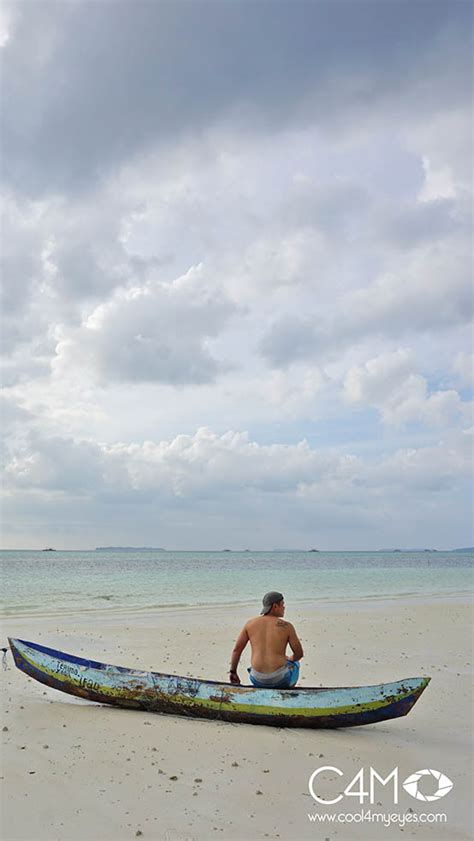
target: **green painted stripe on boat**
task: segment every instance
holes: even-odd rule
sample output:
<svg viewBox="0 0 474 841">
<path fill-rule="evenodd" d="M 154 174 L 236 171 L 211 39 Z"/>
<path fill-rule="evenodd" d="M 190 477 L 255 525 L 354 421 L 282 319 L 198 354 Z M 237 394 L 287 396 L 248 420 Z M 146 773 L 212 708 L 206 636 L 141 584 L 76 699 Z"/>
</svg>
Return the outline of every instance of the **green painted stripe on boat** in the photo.
<svg viewBox="0 0 474 841">
<path fill-rule="evenodd" d="M 305 708 L 292 708 L 250 704 L 239 704 L 232 701 L 214 701 L 210 699 L 190 699 L 185 696 L 173 696 L 172 700 L 184 706 L 193 706 L 197 704 L 204 707 L 240 712 L 273 715 L 316 717 L 349 713 L 358 713 L 371 710 L 375 710 L 392 703 L 397 702 L 408 696 L 410 692 L 393 698 L 389 701 L 385 698 L 379 701 L 369 702 L 362 704 L 355 704 L 347 706 L 322 708 L 323 707 Z"/>
<path fill-rule="evenodd" d="M 232 701 L 228 701 L 224 698 L 218 699 L 191 697 L 184 695 L 170 695 L 157 688 L 157 692 L 165 699 L 184 707 L 194 706 L 214 710 L 226 709 L 238 712 L 272 715 L 315 717 L 352 713 L 359 713 L 379 709 L 389 704 L 398 702 L 412 694 L 413 690 L 393 696 L 389 700 L 385 697 L 375 701 L 338 707 L 316 707 L 312 708 L 302 707 L 277 707 L 273 705 L 260 705 L 240 703 Z M 69 676 L 48 668 L 43 665 L 39 666 L 37 662 L 29 658 L 22 650 L 22 656 L 34 667 L 60 682 L 69 684 L 78 689 L 88 689 L 80 686 L 75 680 L 73 675 Z M 126 696 L 127 688 L 114 687 L 98 684 L 98 688 L 93 690 L 95 693 L 116 697 Z"/>
</svg>

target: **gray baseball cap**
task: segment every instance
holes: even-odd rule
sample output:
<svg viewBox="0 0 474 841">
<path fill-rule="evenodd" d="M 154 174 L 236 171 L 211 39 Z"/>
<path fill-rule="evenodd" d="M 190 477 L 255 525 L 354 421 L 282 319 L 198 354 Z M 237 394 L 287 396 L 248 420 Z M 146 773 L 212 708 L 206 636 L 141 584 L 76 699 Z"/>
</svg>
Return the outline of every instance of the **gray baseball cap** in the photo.
<svg viewBox="0 0 474 841">
<path fill-rule="evenodd" d="M 282 601 L 284 597 L 280 592 L 276 591 L 270 591 L 264 595 L 262 602 L 263 603 L 263 607 L 261 611 L 261 615 L 265 615 L 270 612 L 273 604 Z"/>
</svg>

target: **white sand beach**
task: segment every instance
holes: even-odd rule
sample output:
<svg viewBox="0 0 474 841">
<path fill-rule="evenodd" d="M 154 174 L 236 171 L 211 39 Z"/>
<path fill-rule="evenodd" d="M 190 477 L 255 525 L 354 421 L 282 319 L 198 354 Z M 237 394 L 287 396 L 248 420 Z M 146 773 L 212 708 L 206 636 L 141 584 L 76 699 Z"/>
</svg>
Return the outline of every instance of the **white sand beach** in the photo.
<svg viewBox="0 0 474 841">
<path fill-rule="evenodd" d="M 472 616 L 468 601 L 404 602 L 368 602 L 343 605 L 298 605 L 286 615 L 295 625 L 305 647 L 301 681 L 302 686 L 372 684 L 410 676 L 431 675 L 431 683 L 408 717 L 363 727 L 340 730 L 283 729 L 195 720 L 95 705 L 42 686 L 16 669 L 9 653 L 9 670 L 2 672 L 2 838 L 6 841 L 127 841 L 136 837 L 166 841 L 206 841 L 212 837 L 239 841 L 270 838 L 285 841 L 413 838 L 458 841 L 472 838 L 471 767 L 473 721 L 471 708 Z M 13 617 L 3 622 L 2 640 L 8 635 L 34 640 L 68 652 L 122 665 L 225 681 L 233 642 L 243 622 L 258 610 L 246 609 L 201 608 L 128 616 L 111 613 L 30 619 Z M 321 807 L 310 796 L 307 783 L 312 772 L 321 765 L 337 766 L 345 774 L 324 797 L 336 796 L 362 766 L 368 770 L 371 765 L 384 775 L 398 765 L 401 780 L 421 768 L 442 770 L 454 783 L 453 791 L 436 803 L 423 803 L 403 793 L 395 807 L 391 793 L 382 788 L 373 809 L 387 813 L 447 813 L 447 823 L 415 824 L 346 823 L 316 824 L 309 822 L 308 813 L 361 811 L 358 799 L 346 796 L 340 805 Z M 248 656 L 245 651 L 240 672 L 243 683 Z"/>
</svg>

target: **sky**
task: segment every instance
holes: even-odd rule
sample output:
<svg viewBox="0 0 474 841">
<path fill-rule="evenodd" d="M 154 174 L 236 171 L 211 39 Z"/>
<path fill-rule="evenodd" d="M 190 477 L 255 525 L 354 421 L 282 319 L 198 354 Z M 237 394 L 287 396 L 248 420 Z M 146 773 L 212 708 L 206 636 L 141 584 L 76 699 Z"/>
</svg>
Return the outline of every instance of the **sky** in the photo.
<svg viewBox="0 0 474 841">
<path fill-rule="evenodd" d="M 186 550 L 301 548 L 356 550 L 402 547 L 450 548 L 472 544 L 472 56 L 472 4 L 455 0 L 254 0 L 148 2 L 144 0 L 17 0 L 0 7 L 2 93 L 3 544 L 5 548 L 93 548 L 98 545 L 144 545 Z"/>
</svg>

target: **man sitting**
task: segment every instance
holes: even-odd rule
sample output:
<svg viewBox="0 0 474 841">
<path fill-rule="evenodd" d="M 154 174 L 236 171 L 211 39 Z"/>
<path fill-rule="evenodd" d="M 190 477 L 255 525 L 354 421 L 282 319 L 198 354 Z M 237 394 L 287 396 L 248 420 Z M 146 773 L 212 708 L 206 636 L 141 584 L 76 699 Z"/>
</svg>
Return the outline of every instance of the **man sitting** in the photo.
<svg viewBox="0 0 474 841">
<path fill-rule="evenodd" d="M 232 684 L 241 684 L 237 669 L 243 651 L 249 641 L 251 646 L 251 666 L 248 670 L 252 686 L 267 688 L 292 688 L 296 685 L 299 675 L 299 661 L 303 656 L 303 648 L 292 624 L 283 619 L 285 611 L 284 597 L 280 592 L 272 591 L 263 596 L 263 606 L 260 616 L 248 620 L 237 638 L 232 654 L 229 676 Z M 288 644 L 294 654 L 288 657 L 285 652 Z"/>
</svg>

